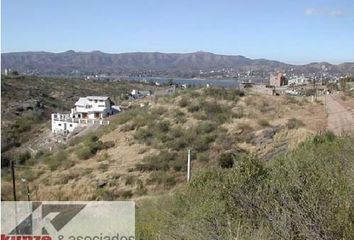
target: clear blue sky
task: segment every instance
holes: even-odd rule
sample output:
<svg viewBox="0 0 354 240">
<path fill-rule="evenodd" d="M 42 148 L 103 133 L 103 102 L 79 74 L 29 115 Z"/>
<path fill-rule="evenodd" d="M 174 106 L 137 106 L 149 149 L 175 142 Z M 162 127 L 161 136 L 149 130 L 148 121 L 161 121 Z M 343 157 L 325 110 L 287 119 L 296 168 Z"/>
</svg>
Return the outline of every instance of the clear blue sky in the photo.
<svg viewBox="0 0 354 240">
<path fill-rule="evenodd" d="M 74 0 L 2 0 L 2 26 L 1 30 L 2 52 L 29 51 L 41 51 L 60 52 L 68 50 L 83 51 L 97 50 L 113 53 L 142 51 L 181 52 L 207 51 L 216 53 L 242 55 L 252 58 L 265 58 L 294 63 L 305 63 L 313 61 L 328 61 L 334 63 L 354 60 L 354 0 L 207 0 Z"/>
</svg>

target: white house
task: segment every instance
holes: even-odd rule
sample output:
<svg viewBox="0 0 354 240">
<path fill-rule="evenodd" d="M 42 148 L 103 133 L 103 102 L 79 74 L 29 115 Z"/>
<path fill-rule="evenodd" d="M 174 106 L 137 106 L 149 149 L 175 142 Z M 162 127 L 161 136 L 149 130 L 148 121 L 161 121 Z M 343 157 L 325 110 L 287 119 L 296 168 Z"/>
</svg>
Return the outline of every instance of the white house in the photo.
<svg viewBox="0 0 354 240">
<path fill-rule="evenodd" d="M 300 85 L 307 84 L 308 80 L 309 79 L 303 76 L 294 76 L 294 77 L 288 80 L 288 85 Z"/>
<path fill-rule="evenodd" d="M 66 114 L 58 113 L 54 113 L 51 115 L 52 119 L 52 133 L 69 133 L 79 126 L 85 126 L 95 124 L 106 125 L 110 123 L 106 118 L 109 116 L 120 112 L 120 108 L 114 105 L 110 98 L 106 96 L 88 96 L 86 97 L 80 97 L 78 101 L 75 103 L 75 107 L 71 109 L 71 112 Z"/>
</svg>

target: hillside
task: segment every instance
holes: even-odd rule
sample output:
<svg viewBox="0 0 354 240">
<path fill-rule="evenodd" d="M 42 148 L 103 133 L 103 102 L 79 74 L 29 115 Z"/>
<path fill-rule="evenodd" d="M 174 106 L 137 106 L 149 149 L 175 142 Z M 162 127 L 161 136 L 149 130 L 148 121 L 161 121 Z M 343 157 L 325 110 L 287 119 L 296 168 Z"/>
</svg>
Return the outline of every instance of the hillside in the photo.
<svg viewBox="0 0 354 240">
<path fill-rule="evenodd" d="M 115 83 L 75 80 L 69 81 L 64 79 L 27 77 L 3 77 L 1 83 L 1 106 L 2 110 L 1 121 L 1 138 L 2 164 L 9 161 L 4 160 L 16 156 L 30 147 L 38 148 L 33 140 L 41 140 L 48 137 L 48 141 L 53 137 L 50 133 L 50 123 L 51 113 L 56 112 L 69 112 L 80 96 L 95 95 L 104 95 L 111 96 L 112 100 L 118 103 L 133 89 L 152 90 L 157 88 L 154 86 L 146 85 L 129 82 L 113 82 Z"/>
<path fill-rule="evenodd" d="M 211 88 L 209 89 L 192 89 L 181 91 L 176 95 L 153 100 L 145 99 L 134 102 L 132 109 L 112 117 L 110 125 L 96 130 L 92 133 L 72 140 L 67 144 L 56 144 L 57 148 L 53 151 L 43 148 L 35 154 L 26 155 L 26 141 L 3 156 L 17 160 L 17 175 L 30 181 L 32 198 L 40 200 L 105 200 L 137 198 L 173 191 L 184 183 L 186 167 L 185 162 L 187 149 L 192 149 L 193 171 L 198 171 L 206 168 L 230 165 L 233 157 L 239 157 L 249 154 L 254 154 L 267 161 L 295 147 L 308 136 L 325 128 L 325 117 L 323 105 L 319 103 L 311 103 L 305 98 L 280 97 L 263 95 L 251 91 L 243 92 L 236 89 L 227 90 Z M 3 171 L 2 198 L 11 199 L 11 188 L 8 169 L 4 166 Z M 43 134 L 31 134 L 30 143 L 35 142 L 39 138 L 43 138 Z M 19 197 L 24 198 L 24 190 L 19 183 Z M 50 125 L 41 125 L 39 129 L 43 130 Z M 62 87 L 71 82 L 63 80 Z M 35 125 L 31 125 L 32 130 L 39 130 Z M 3 137 L 6 139 L 6 130 Z"/>
<path fill-rule="evenodd" d="M 151 240 L 156 239 L 183 239 L 187 236 L 189 240 L 206 239 L 329 239 L 354 239 L 353 216 L 354 212 L 353 187 L 354 176 L 353 172 L 354 162 L 354 140 L 347 137 L 336 138 L 333 134 L 328 133 L 311 137 L 295 150 L 266 162 L 252 156 L 236 159 L 234 168 L 228 169 L 216 168 L 204 171 L 195 176 L 192 182 L 172 195 L 166 195 L 153 199 L 145 199 L 138 202 L 137 221 L 137 239 Z"/>
<path fill-rule="evenodd" d="M 38 75 L 70 75 L 97 74 L 101 73 L 117 75 L 135 75 L 158 76 L 172 76 L 176 77 L 189 76 L 188 73 L 199 73 L 199 70 L 207 71 L 227 68 L 231 68 L 235 71 L 255 71 L 272 72 L 278 70 L 286 71 L 290 69 L 304 73 L 322 72 L 322 66 L 326 66 L 329 72 L 334 74 L 337 73 L 343 74 L 354 73 L 354 63 L 348 63 L 337 65 L 332 65 L 328 63 L 313 63 L 305 65 L 292 65 L 265 59 L 250 59 L 243 56 L 221 55 L 205 52 L 199 52 L 179 54 L 175 53 L 144 52 L 113 54 L 104 53 L 99 51 L 87 52 L 66 51 L 61 53 L 35 52 L 1 53 L 2 69 L 6 68 L 15 69 L 23 73 Z"/>
<path fill-rule="evenodd" d="M 130 100 L 124 99 L 124 93 L 131 88 L 155 90 L 153 86 L 127 83 L 116 83 L 33 78 L 6 79 L 2 80 L 3 100 L 2 139 L 8 139 L 8 130 L 25 123 L 24 116 L 40 113 L 41 121 L 30 124 L 21 134 L 28 137 L 9 149 L 5 149 L 2 155 L 1 199 L 12 200 L 11 172 L 6 162 L 15 159 L 16 192 L 19 200 L 27 200 L 27 183 L 32 200 L 134 200 L 136 204 L 136 235 L 139 240 L 173 239 L 224 239 L 353 239 L 353 184 L 354 143 L 351 137 L 338 137 L 324 131 L 326 127 L 326 116 L 322 101 L 311 102 L 305 97 L 274 96 L 261 94 L 249 89 L 193 88 L 182 90 L 171 96 Z M 47 112 L 69 108 L 78 95 L 99 94 L 111 95 L 118 103 L 125 104 L 131 101 L 132 108 L 110 118 L 110 125 L 100 127 L 62 143 L 55 143 L 51 150 L 45 143 L 40 149 L 36 143 L 47 134 L 49 127 Z M 188 148 L 192 153 L 192 181 L 186 184 L 186 161 Z M 26 108 L 33 99 L 40 102 L 42 107 Z M 28 145 L 35 149 L 35 153 L 27 151 Z M 18 111 L 19 106 L 23 107 L 23 111 Z"/>
</svg>

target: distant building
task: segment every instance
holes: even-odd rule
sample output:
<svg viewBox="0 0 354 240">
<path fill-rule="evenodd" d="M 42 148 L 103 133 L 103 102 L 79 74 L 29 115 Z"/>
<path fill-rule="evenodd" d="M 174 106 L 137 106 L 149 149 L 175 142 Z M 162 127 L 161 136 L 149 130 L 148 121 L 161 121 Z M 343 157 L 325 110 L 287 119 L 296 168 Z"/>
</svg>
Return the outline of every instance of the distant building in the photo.
<svg viewBox="0 0 354 240">
<path fill-rule="evenodd" d="M 307 84 L 309 79 L 303 76 L 296 76 L 292 77 L 292 78 L 288 80 L 288 85 L 302 85 Z"/>
<path fill-rule="evenodd" d="M 287 81 L 286 77 L 281 73 L 277 73 L 275 74 L 270 74 L 270 85 L 275 86 L 283 86 L 288 84 Z"/>
<path fill-rule="evenodd" d="M 139 91 L 134 89 L 134 90 L 131 91 L 130 96 L 136 99 L 141 98 L 148 96 L 152 95 L 151 94 L 151 92 L 149 91 Z"/>
<path fill-rule="evenodd" d="M 109 97 L 103 96 L 90 96 L 86 97 L 80 97 L 78 101 L 75 103 L 75 107 L 71 109 L 71 114 L 55 113 L 51 114 L 52 120 L 52 133 L 62 133 L 66 134 L 72 132 L 76 127 L 90 125 L 94 124 L 105 125 L 110 124 L 105 118 L 116 113 L 120 111 L 120 109 L 118 106 L 114 106 L 112 102 Z"/>
</svg>

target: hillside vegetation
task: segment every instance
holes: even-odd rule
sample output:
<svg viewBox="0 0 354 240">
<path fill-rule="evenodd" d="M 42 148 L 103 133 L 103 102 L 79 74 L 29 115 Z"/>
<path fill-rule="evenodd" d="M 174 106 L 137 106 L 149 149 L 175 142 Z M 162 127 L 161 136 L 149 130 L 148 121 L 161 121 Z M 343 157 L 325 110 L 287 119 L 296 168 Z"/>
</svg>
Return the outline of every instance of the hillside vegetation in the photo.
<svg viewBox="0 0 354 240">
<path fill-rule="evenodd" d="M 253 153 L 265 161 L 294 148 L 312 134 L 324 128 L 325 117 L 321 103 L 309 103 L 306 98 L 274 97 L 232 89 L 204 88 L 183 90 L 172 96 L 134 101 L 131 109 L 112 117 L 108 126 L 99 128 L 90 134 L 72 139 L 68 144 L 57 144 L 56 149 L 52 151 L 44 149 L 34 154 L 25 153 L 16 159 L 18 167 L 16 171 L 19 179 L 24 178 L 30 180 L 32 199 L 51 200 L 106 200 L 138 198 L 157 195 L 168 192 L 173 192 L 185 183 L 187 150 L 191 148 L 193 174 L 210 167 L 231 168 L 234 164 L 234 160 Z M 11 199 L 11 186 L 8 168 L 3 167 L 2 195 L 4 199 Z M 26 188 L 19 182 L 19 197 L 25 199 Z"/>
<path fill-rule="evenodd" d="M 30 128 L 21 133 L 32 141 L 21 141 L 19 146 L 13 146 L 5 151 L 8 160 L 16 160 L 17 195 L 19 200 L 26 200 L 27 189 L 21 178 L 27 179 L 31 200 L 118 200 L 131 199 L 137 202 L 137 239 L 311 239 L 354 239 L 353 221 L 354 140 L 349 137 L 337 137 L 324 131 L 326 123 L 323 103 L 319 102 L 309 102 L 306 97 L 268 96 L 248 90 L 212 88 L 192 88 L 179 91 L 171 96 L 142 99 L 131 102 L 132 108 L 110 118 L 110 124 L 73 138 L 66 143 L 57 143 L 54 149 L 37 149 L 36 154 L 24 152 L 18 156 L 12 153 L 43 136 L 34 134 L 39 129 L 49 129 L 48 118 L 45 113 L 41 114 L 43 120 L 29 124 Z M 22 79 L 9 79 L 1 83 L 4 87 L 3 116 L 3 137 L 8 138 L 7 131 L 26 114 L 37 112 L 36 108 L 13 112 L 13 107 L 36 96 L 43 96 L 44 109 L 50 111 L 70 108 L 78 95 L 104 95 L 116 96 L 115 101 L 127 103 L 120 93 L 139 86 L 122 83 L 71 82 L 63 80 L 60 84 L 54 80 L 31 79 L 26 82 Z M 2 158 L 2 200 L 12 200 L 11 173 Z M 188 148 L 192 153 L 192 182 L 186 183 L 186 163 Z M 37 93 L 24 98 L 21 93 L 27 88 Z M 49 96 L 57 107 L 51 108 L 46 101 Z"/>
<path fill-rule="evenodd" d="M 331 132 L 310 138 L 297 149 L 287 154 L 278 157 L 269 162 L 265 162 L 252 155 L 237 159 L 232 169 L 223 169 L 217 168 L 200 172 L 186 188 L 182 189 L 174 195 L 145 200 L 138 203 L 137 226 L 138 239 L 249 239 L 354 239 L 354 201 L 353 197 L 354 189 L 354 140 L 349 138 L 336 138 Z"/>
<path fill-rule="evenodd" d="M 127 93 L 134 89 L 143 89 L 154 90 L 153 86 L 134 83 L 122 82 L 104 82 L 76 80 L 70 80 L 51 78 L 25 77 L 21 76 L 7 77 L 2 76 L 1 85 L 1 106 L 2 110 L 1 121 L 1 138 L 2 166 L 7 164 L 11 159 L 26 157 L 29 143 L 34 140 L 50 135 L 50 121 L 51 113 L 56 112 L 69 112 L 79 97 L 93 95 L 105 95 L 110 96 L 112 100 L 118 103 L 125 98 Z"/>
</svg>

